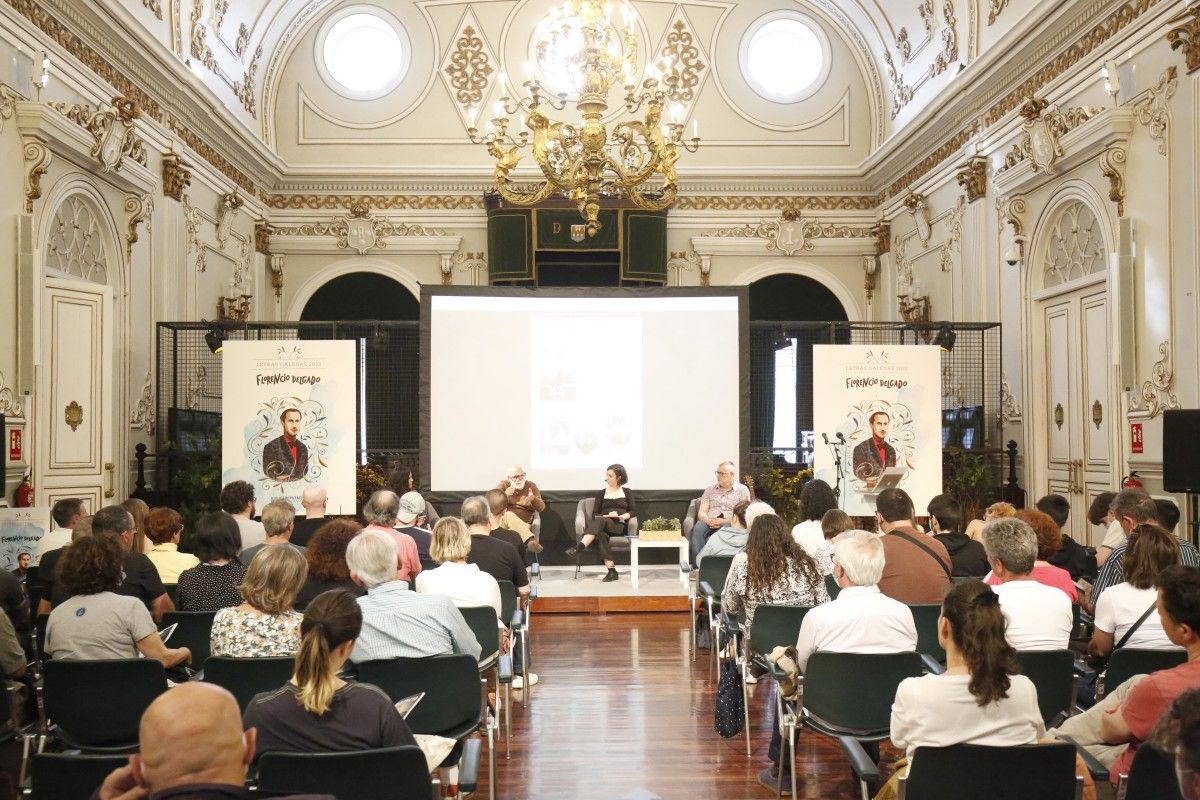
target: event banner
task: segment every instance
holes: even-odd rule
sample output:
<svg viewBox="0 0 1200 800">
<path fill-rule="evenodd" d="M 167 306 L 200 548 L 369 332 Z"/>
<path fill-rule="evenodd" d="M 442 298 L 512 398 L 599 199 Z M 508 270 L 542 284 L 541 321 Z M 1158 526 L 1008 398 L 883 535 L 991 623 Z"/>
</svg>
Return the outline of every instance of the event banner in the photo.
<svg viewBox="0 0 1200 800">
<path fill-rule="evenodd" d="M 223 352 L 222 449 L 223 484 L 240 479 L 254 484 L 257 510 L 277 497 L 289 498 L 300 512 L 300 497 L 308 486 L 318 485 L 327 489 L 329 514 L 355 514 L 356 402 L 356 343 L 351 340 L 266 340 L 262 341 L 226 341 Z"/>
<path fill-rule="evenodd" d="M 16 508 L 0 507 L 0 569 L 11 571 L 17 568 L 20 555 L 24 553 L 30 554 L 30 565 L 36 566 L 36 542 L 51 529 L 50 520 L 50 508 L 40 508 L 26 507 Z"/>
<path fill-rule="evenodd" d="M 930 498 L 942 492 L 941 391 L 940 376 L 941 354 L 940 347 L 917 345 L 818 345 L 813 347 L 813 374 L 820 377 L 813 387 L 814 431 L 814 476 L 841 488 L 840 505 L 851 516 L 873 516 L 876 496 L 885 488 L 895 486 L 903 489 L 911 496 L 918 514 L 922 514 Z M 842 464 L 839 482 L 838 455 Z"/>
</svg>

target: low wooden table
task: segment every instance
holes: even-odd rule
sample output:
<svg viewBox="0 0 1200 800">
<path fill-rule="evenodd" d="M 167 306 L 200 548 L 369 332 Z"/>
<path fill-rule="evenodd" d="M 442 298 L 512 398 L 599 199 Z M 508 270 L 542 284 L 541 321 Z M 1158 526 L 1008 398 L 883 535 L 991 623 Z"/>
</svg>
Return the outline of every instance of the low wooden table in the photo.
<svg viewBox="0 0 1200 800">
<path fill-rule="evenodd" d="M 688 540 L 681 536 L 675 539 L 657 540 L 651 540 L 634 537 L 630 539 L 631 587 L 637 590 L 639 583 L 638 579 L 639 563 L 639 549 L 644 547 L 649 548 L 677 548 L 679 552 L 679 558 L 675 568 L 679 573 L 681 585 L 686 591 L 689 587 L 688 582 L 688 575 L 680 570 L 678 564 L 687 561 L 689 557 Z"/>
</svg>

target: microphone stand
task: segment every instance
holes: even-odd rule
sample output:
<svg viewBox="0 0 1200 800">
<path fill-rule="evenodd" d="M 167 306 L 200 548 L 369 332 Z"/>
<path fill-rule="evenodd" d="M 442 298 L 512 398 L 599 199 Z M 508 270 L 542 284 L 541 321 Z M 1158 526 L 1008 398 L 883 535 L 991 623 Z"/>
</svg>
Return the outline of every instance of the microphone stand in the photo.
<svg viewBox="0 0 1200 800">
<path fill-rule="evenodd" d="M 841 487 L 843 468 L 842 443 L 838 441 L 830 442 L 826 436 L 825 443 L 830 449 L 835 461 L 836 477 L 835 485 L 834 489 L 835 497 L 839 499 L 839 507 L 841 503 Z"/>
</svg>

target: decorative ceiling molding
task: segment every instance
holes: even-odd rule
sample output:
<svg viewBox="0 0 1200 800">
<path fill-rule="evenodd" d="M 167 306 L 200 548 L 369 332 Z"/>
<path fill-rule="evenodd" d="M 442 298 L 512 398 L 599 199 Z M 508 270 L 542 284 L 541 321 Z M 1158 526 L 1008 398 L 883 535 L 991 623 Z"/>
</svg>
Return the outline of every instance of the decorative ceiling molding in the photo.
<svg viewBox="0 0 1200 800">
<path fill-rule="evenodd" d="M 689 249 L 685 251 L 670 251 L 666 267 L 667 271 L 672 275 L 671 285 L 678 286 L 682 285 L 682 273 L 695 270 L 701 274 L 703 280 L 704 273 L 702 269 L 702 257 L 693 250 Z"/>
<path fill-rule="evenodd" d="M 151 11 L 155 16 L 157 20 L 162 21 L 163 17 L 162 5 L 160 0 L 142 0 L 143 7 Z M 178 0 L 174 0 L 175 4 L 178 5 Z"/>
<path fill-rule="evenodd" d="M 967 202 L 972 203 L 986 196 L 990 161 L 986 156 L 974 155 L 966 162 L 958 167 L 955 177 L 958 184 L 964 191 Z"/>
<path fill-rule="evenodd" d="M 961 263 L 961 242 L 963 217 L 967 202 L 966 197 L 960 195 L 956 206 L 944 216 L 948 237 L 942 251 L 940 266 L 942 272 L 952 272 L 954 264 L 954 255 L 958 255 Z"/>
<path fill-rule="evenodd" d="M 442 285 L 449 285 L 453 283 L 452 273 L 455 266 L 461 272 L 470 273 L 472 286 L 486 285 L 485 275 L 487 271 L 487 260 L 483 251 L 459 251 L 450 256 L 443 256 L 442 263 Z"/>
<path fill-rule="evenodd" d="M 925 37 L 919 44 L 914 47 L 911 41 L 906 27 L 901 27 L 895 38 L 895 44 L 903 63 L 908 63 L 925 48 L 932 39 L 933 34 L 936 23 L 936 17 L 934 13 L 934 0 L 921 0 L 917 8 L 925 33 Z"/>
<path fill-rule="evenodd" d="M 449 233 L 439 228 L 432 228 L 371 215 L 371 207 L 360 201 L 352 205 L 348 216 L 339 216 L 326 223 L 307 223 L 289 226 L 280 225 L 272 226 L 271 237 L 334 237 L 338 249 L 353 249 L 360 255 L 365 255 L 368 251 L 387 248 L 387 238 L 392 237 L 448 237 Z"/>
<path fill-rule="evenodd" d="M 134 131 L 134 121 L 141 116 L 141 110 L 134 101 L 118 96 L 113 98 L 111 104 L 94 111 L 86 104 L 69 105 L 62 102 L 51 102 L 46 104 L 89 132 L 95 140 L 90 153 L 96 160 L 101 174 L 113 170 L 120 170 L 126 157 L 145 167 L 148 161 L 144 142 Z"/>
<path fill-rule="evenodd" d="M 171 152 L 163 155 L 161 160 L 162 168 L 162 187 L 164 196 L 182 202 L 185 191 L 190 186 L 192 175 L 190 167 L 175 153 Z"/>
<path fill-rule="evenodd" d="M 382 210 L 482 210 L 484 206 L 483 195 L 479 193 L 474 195 L 318 195 L 307 194 L 269 195 L 265 198 L 267 207 L 277 210 L 319 210 L 348 209 L 358 202 L 366 203 L 372 208 Z"/>
<path fill-rule="evenodd" d="M 207 251 L 200 241 L 200 217 L 198 212 L 191 203 L 189 195 L 185 192 L 181 196 L 181 206 L 183 213 L 186 245 L 185 260 L 189 262 L 196 273 L 204 273 L 207 269 Z"/>
<path fill-rule="evenodd" d="M 777 252 L 788 257 L 814 249 L 814 241 L 818 239 L 863 239 L 875 241 L 874 226 L 855 226 L 826 223 L 801 217 L 795 209 L 788 209 L 778 220 L 763 220 L 758 223 L 730 228 L 722 228 L 702 233 L 700 238 L 755 238 L 765 240 L 768 252 Z"/>
<path fill-rule="evenodd" d="M 988 25 L 990 26 L 994 24 L 1002 13 L 1007 7 L 1009 0 L 990 0 L 990 5 L 988 19 Z"/>
<path fill-rule="evenodd" d="M 23 156 L 26 166 L 24 179 L 25 213 L 33 213 L 33 202 L 42 196 L 41 178 L 48 170 L 52 157 L 51 151 L 45 144 L 33 139 L 24 139 L 23 144 Z"/>
<path fill-rule="evenodd" d="M 942 14 L 945 24 L 941 31 L 941 48 L 926 71 L 911 85 L 905 82 L 902 69 L 895 65 L 890 51 L 885 50 L 883 56 L 892 94 L 891 118 L 895 119 L 903 108 L 911 102 L 915 94 L 925 83 L 947 71 L 951 65 L 958 62 L 959 49 L 954 0 L 944 0 L 942 7 Z M 932 30 L 930 21 L 926 20 L 927 29 Z"/>
<path fill-rule="evenodd" d="M 1167 132 L 1170 121 L 1169 102 L 1174 95 L 1178 85 L 1177 68 L 1173 65 L 1162 73 L 1156 86 L 1148 90 L 1143 98 L 1133 105 L 1137 110 L 1139 123 L 1147 127 L 1150 138 L 1158 143 L 1158 152 L 1163 156 L 1167 156 L 1168 152 Z"/>
<path fill-rule="evenodd" d="M 769 211 L 775 210 L 784 211 L 788 209 L 805 210 L 840 211 L 859 210 L 867 211 L 876 209 L 880 199 L 874 195 L 778 196 L 686 195 L 680 197 L 674 207 L 675 210 Z"/>
<path fill-rule="evenodd" d="M 1061 140 L 1067 134 L 1104 110 L 1096 106 L 1079 106 L 1060 111 L 1056 105 L 1051 105 L 1045 99 L 1033 97 L 1021 107 L 1020 115 L 1025 118 L 1020 141 L 1013 144 L 997 173 L 1002 173 L 1028 160 L 1034 172 L 1044 171 L 1053 174 L 1055 162 L 1065 153 Z"/>
<path fill-rule="evenodd" d="M 1124 183 L 1124 165 L 1129 141 L 1137 127 L 1137 111 L 1129 107 L 1109 108 L 1090 116 L 1092 109 L 1071 109 L 1061 115 L 1051 106 L 1037 110 L 1038 117 L 1026 125 L 1027 144 L 1024 139 L 1018 149 L 1022 151 L 1023 158 L 1011 151 L 1005 169 L 997 171 L 993 180 L 998 192 L 1004 194 L 1027 193 L 1057 176 L 1078 168 L 1099 157 L 1103 175 L 1109 179 L 1112 199 L 1123 213 Z"/>
<path fill-rule="evenodd" d="M 12 119 L 15 113 L 16 107 L 16 103 L 25 99 L 22 95 L 7 84 L 0 83 L 0 133 L 2 133 L 6 121 Z"/>
<path fill-rule="evenodd" d="M 659 62 L 669 59 L 670 67 L 663 77 L 663 84 L 668 87 L 667 96 L 671 102 L 678 104 L 683 108 L 683 118 L 687 117 L 699 94 L 704 79 L 708 73 L 711 59 L 703 49 L 693 27 L 684 12 L 682 5 L 677 5 L 657 50 Z"/>
<path fill-rule="evenodd" d="M 1124 217 L 1125 183 L 1125 166 L 1127 162 L 1127 151 L 1125 147 L 1119 146 L 1112 146 L 1105 150 L 1099 159 L 1099 164 L 1102 174 L 1109 182 L 1109 199 L 1116 204 L 1118 217 Z"/>
<path fill-rule="evenodd" d="M 224 249 L 229 239 L 233 224 L 237 217 L 239 210 L 244 206 L 244 199 L 235 191 L 221 195 L 216 214 L 217 215 L 216 236 L 219 248 Z"/>
<path fill-rule="evenodd" d="M 1180 408 L 1180 403 L 1177 396 L 1172 391 L 1175 376 L 1173 371 L 1169 340 L 1165 340 L 1157 347 L 1161 358 L 1153 364 L 1150 378 L 1143 382 L 1139 392 L 1131 393 L 1128 407 L 1129 415 L 1141 418 L 1152 418 L 1161 414 L 1164 410 Z"/>
<path fill-rule="evenodd" d="M 1167 39 L 1172 50 L 1182 49 L 1184 53 L 1186 66 L 1189 74 L 1200 69 L 1200 6 L 1194 5 L 1180 15 L 1172 19 L 1169 23 L 1174 26 L 1167 32 Z"/>
</svg>

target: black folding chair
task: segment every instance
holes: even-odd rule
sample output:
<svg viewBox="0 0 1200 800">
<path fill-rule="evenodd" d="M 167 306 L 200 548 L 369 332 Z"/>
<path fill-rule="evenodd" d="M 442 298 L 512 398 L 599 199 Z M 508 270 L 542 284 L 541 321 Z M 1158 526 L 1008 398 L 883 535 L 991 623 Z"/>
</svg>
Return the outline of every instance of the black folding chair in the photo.
<svg viewBox="0 0 1200 800">
<path fill-rule="evenodd" d="M 1174 759 L 1148 744 L 1142 744 L 1137 749 L 1128 772 L 1119 774 L 1117 788 L 1115 796 L 1124 800 L 1183 800 L 1175 769 Z"/>
<path fill-rule="evenodd" d="M 530 584 L 529 600 L 522 609 L 518 591 L 512 581 L 498 580 L 502 601 L 501 620 L 506 622 L 513 636 L 512 648 L 519 647 L 522 657 L 521 662 L 524 691 L 521 704 L 527 707 L 532 688 L 529 681 L 530 643 L 530 629 L 532 602 L 537 596 L 537 587 Z"/>
<path fill-rule="evenodd" d="M 925 654 L 931 657 L 939 663 L 946 663 L 946 654 L 938 640 L 938 619 L 940 615 L 941 608 L 940 604 L 918 604 L 909 606 L 912 613 L 918 637 L 917 652 Z"/>
<path fill-rule="evenodd" d="M 977 787 L 980 796 L 992 800 L 1077 800 L 1082 795 L 1083 779 L 1075 773 L 1075 748 L 1066 742 L 1004 747 L 963 744 L 947 747 L 918 747 L 914 753 L 908 773 L 899 779 L 898 794 L 900 800 L 961 800 L 968 787 Z"/>
<path fill-rule="evenodd" d="M 1039 709 L 1046 728 L 1056 727 L 1073 712 L 1078 686 L 1078 678 L 1074 669 L 1074 653 L 1068 649 L 1042 651 L 1018 651 L 1016 655 L 1022 673 L 1032 681 L 1036 687 Z"/>
<path fill-rule="evenodd" d="M 712 659 L 713 673 L 715 678 L 720 643 L 719 638 L 720 625 L 718 616 L 720 608 L 721 597 L 733 559 L 733 555 L 709 555 L 702 559 L 698 569 L 698 579 L 689 600 L 692 620 L 692 657 L 696 656 L 697 616 L 697 598 L 703 603 L 706 613 Z"/>
<path fill-rule="evenodd" d="M 478 666 L 481 676 L 491 671 L 496 679 L 497 709 L 498 716 L 502 706 L 505 725 L 505 758 L 510 758 L 511 742 L 511 696 L 512 674 L 511 656 L 499 653 L 500 639 L 495 609 L 490 606 L 464 607 L 459 609 L 481 646 L 481 656 Z M 503 698 L 500 694 L 503 686 Z"/>
<path fill-rule="evenodd" d="M 173 624 L 178 625 L 167 644 L 171 647 L 187 647 L 192 655 L 191 666 L 197 670 L 202 669 L 210 654 L 211 632 L 215 612 L 193 612 L 171 611 L 164 614 L 162 620 L 163 628 Z"/>
<path fill-rule="evenodd" d="M 770 672 L 772 664 L 766 658 L 776 646 L 788 647 L 796 645 L 800 628 L 804 617 L 811 608 L 810 606 L 761 605 L 756 608 L 750 631 L 744 642 L 742 661 L 744 720 L 744 731 L 747 757 L 751 754 L 749 705 L 749 692 L 746 681 L 751 669 L 756 666 Z"/>
<path fill-rule="evenodd" d="M 171 601 L 172 605 L 177 609 L 179 604 L 178 597 L 178 583 L 174 584 L 163 584 L 167 595 Z"/>
<path fill-rule="evenodd" d="M 837 739 L 859 781 L 864 798 L 869 785 L 879 780 L 877 764 L 867 754 L 861 743 L 875 743 L 889 738 L 891 711 L 897 688 L 904 679 L 923 675 L 925 662 L 920 654 L 913 652 L 882 654 L 849 654 L 817 651 L 808 659 L 804 675 L 804 693 L 799 704 L 794 704 L 777 697 L 778 724 L 786 752 L 781 748 L 780 765 L 788 764 L 792 778 L 792 796 L 796 798 L 795 773 L 795 745 L 796 729 L 801 726 Z M 783 771 L 781 767 L 779 778 L 781 789 Z"/>
<path fill-rule="evenodd" d="M 1148 674 L 1180 665 L 1186 661 L 1187 655 L 1184 650 L 1165 650 L 1130 648 L 1125 647 L 1114 650 L 1108 660 L 1106 670 L 1097 681 L 1097 700 L 1101 699 L 1110 691 L 1115 689 L 1128 679 L 1139 674 Z"/>
<path fill-rule="evenodd" d="M 35 800 L 89 800 L 110 773 L 128 763 L 128 757 L 120 755 L 57 754 L 35 754 L 32 759 L 29 793 L 25 797 Z"/>
<path fill-rule="evenodd" d="M 238 658 L 223 656 L 210 656 L 206 662 L 202 679 L 225 688 L 233 694 L 243 712 L 256 694 L 280 688 L 292 678 L 296 659 L 289 657 Z"/>
<path fill-rule="evenodd" d="M 57 729 L 53 731 L 69 747 L 91 753 L 126 753 L 137 751 L 141 715 L 150 703 L 168 688 L 163 664 L 155 659 L 116 659 L 81 661 L 52 660 L 45 662 L 43 674 L 45 706 L 49 718 Z"/>
<path fill-rule="evenodd" d="M 480 678 L 478 664 L 470 655 L 455 654 L 416 659 L 395 659 L 360 662 L 356 665 L 359 681 L 379 687 L 395 702 L 423 691 L 425 696 L 410 713 L 406 720 L 413 733 L 429 734 L 461 740 L 478 730 L 484 732 L 487 738 L 489 757 L 489 795 L 494 799 L 496 792 L 496 767 L 494 743 L 494 726 L 487 716 L 486 682 Z M 469 792 L 475 788 L 460 777 L 460 788 Z"/>
<path fill-rule="evenodd" d="M 419 747 L 409 745 L 359 751 L 299 753 L 289 752 L 266 752 L 258 759 L 257 791 L 268 796 L 279 794 L 325 794 L 344 796 L 348 786 L 353 788 L 354 800 L 430 800 L 433 787 L 425 756 Z"/>
<path fill-rule="evenodd" d="M 833 575 L 827 575 L 825 578 L 825 586 L 831 600 L 836 599 L 841 590 L 841 588 L 836 579 Z"/>
</svg>

